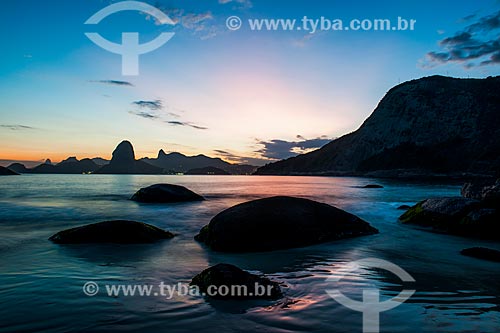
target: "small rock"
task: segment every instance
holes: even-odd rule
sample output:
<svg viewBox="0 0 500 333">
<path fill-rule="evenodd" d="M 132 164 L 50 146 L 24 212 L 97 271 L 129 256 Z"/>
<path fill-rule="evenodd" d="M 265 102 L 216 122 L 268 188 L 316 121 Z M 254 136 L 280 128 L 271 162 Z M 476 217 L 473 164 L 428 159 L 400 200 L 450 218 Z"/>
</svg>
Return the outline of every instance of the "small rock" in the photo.
<svg viewBox="0 0 500 333">
<path fill-rule="evenodd" d="M 363 188 L 371 189 L 380 188 L 385 188 L 381 185 L 375 184 L 369 184 L 362 187 Z"/>
<path fill-rule="evenodd" d="M 282 297 L 281 289 L 278 283 L 272 281 L 265 277 L 252 274 L 230 264 L 221 263 L 204 270 L 193 278 L 190 284 L 198 286 L 201 292 L 205 293 L 208 297 L 223 299 L 277 299 Z M 229 293 L 225 294 L 226 289 Z M 212 293 L 217 290 L 216 294 Z"/>
<path fill-rule="evenodd" d="M 186 188 L 182 186 L 170 184 L 155 184 L 139 190 L 132 196 L 131 200 L 139 202 L 148 203 L 170 203 L 177 202 L 200 201 L 205 199 L 203 197 Z"/>
<path fill-rule="evenodd" d="M 500 251 L 492 249 L 481 247 L 472 247 L 474 248 L 469 248 L 465 249 L 460 252 L 463 255 L 472 257 L 496 262 L 500 262 Z"/>
<path fill-rule="evenodd" d="M 402 205 L 397 208 L 399 210 L 407 210 L 411 208 L 411 206 L 407 205 Z"/>
</svg>

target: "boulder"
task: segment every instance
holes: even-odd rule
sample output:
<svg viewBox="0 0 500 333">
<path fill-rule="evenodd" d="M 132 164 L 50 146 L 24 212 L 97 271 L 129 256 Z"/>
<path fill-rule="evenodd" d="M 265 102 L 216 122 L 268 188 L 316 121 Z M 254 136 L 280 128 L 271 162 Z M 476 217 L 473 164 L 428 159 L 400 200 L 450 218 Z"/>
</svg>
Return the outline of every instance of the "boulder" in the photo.
<svg viewBox="0 0 500 333">
<path fill-rule="evenodd" d="M 463 255 L 472 257 L 496 262 L 500 262 L 500 251 L 492 249 L 481 247 L 472 247 L 474 248 L 469 248 L 465 249 L 460 252 Z"/>
<path fill-rule="evenodd" d="M 146 243 L 152 243 L 157 241 L 174 237 L 174 234 L 151 225 L 145 223 L 125 220 L 115 220 L 111 221 L 107 221 L 86 225 L 65 230 L 59 232 L 49 238 L 53 242 L 59 244 L 72 244 L 95 243 L 116 243 L 123 244 Z"/>
<path fill-rule="evenodd" d="M 140 189 L 132 196 L 131 200 L 139 202 L 148 203 L 170 203 L 177 202 L 200 201 L 204 200 L 203 197 L 184 187 L 179 185 L 167 184 L 156 184 Z"/>
<path fill-rule="evenodd" d="M 193 278 L 190 284 L 198 286 L 201 292 L 210 297 L 224 299 L 254 299 L 258 298 L 267 299 L 277 299 L 282 297 L 281 289 L 278 283 L 272 281 L 265 277 L 252 274 L 237 267 L 230 264 L 221 263 L 204 270 Z M 229 291 L 226 295 L 225 290 Z M 219 292 L 213 293 L 215 291 Z"/>
<path fill-rule="evenodd" d="M 491 239 L 500 239 L 500 223 L 498 223 L 498 212 L 493 209 L 482 208 L 480 201 L 473 199 L 458 197 L 448 197 L 444 198 L 435 198 L 422 201 L 413 206 L 399 218 L 400 222 L 407 224 L 411 224 L 430 228 L 435 231 L 471 237 L 477 237 Z"/>
<path fill-rule="evenodd" d="M 206 244 L 212 249 L 218 251 L 239 252 L 266 251 L 306 246 L 329 241 L 378 233 L 378 230 L 356 216 L 327 204 L 301 198 L 282 196 L 276 196 L 242 203 L 225 210 L 214 217 L 209 224 L 202 228 L 195 239 Z"/>
</svg>

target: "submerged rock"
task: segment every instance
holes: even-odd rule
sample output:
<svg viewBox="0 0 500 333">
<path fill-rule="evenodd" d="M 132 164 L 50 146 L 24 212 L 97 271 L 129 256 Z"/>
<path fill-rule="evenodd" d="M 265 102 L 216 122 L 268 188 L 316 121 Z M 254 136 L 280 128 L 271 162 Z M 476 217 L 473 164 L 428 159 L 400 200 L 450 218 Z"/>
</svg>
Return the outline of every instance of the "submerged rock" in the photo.
<svg viewBox="0 0 500 333">
<path fill-rule="evenodd" d="M 107 221 L 86 225 L 65 230 L 59 232 L 49 238 L 53 242 L 59 244 L 104 243 L 116 243 L 123 244 L 146 243 L 150 243 L 174 237 L 174 234 L 151 225 L 145 223 L 125 220 L 115 220 L 111 221 Z"/>
<path fill-rule="evenodd" d="M 214 217 L 209 224 L 202 228 L 195 239 L 204 243 L 214 250 L 236 252 L 265 251 L 305 246 L 335 240 L 379 233 L 376 229 L 366 222 L 354 215 L 329 205 L 302 198 L 278 196 L 242 203 L 225 210 Z"/>
<path fill-rule="evenodd" d="M 492 249 L 481 247 L 472 247 L 474 248 L 469 248 L 465 249 L 460 252 L 463 255 L 472 257 L 496 262 L 500 262 L 500 251 Z"/>
<path fill-rule="evenodd" d="M 230 264 L 221 263 L 204 270 L 193 278 L 190 284 L 198 286 L 200 291 L 213 298 L 250 299 L 260 298 L 265 299 L 279 299 L 282 295 L 281 288 L 277 282 L 274 282 L 265 277 L 252 274 Z M 230 291 L 226 294 L 223 290 Z"/>
<path fill-rule="evenodd" d="M 411 206 L 407 205 L 402 205 L 397 208 L 399 210 L 407 210 L 411 208 Z"/>
<path fill-rule="evenodd" d="M 200 201 L 204 200 L 203 197 L 184 187 L 179 185 L 167 184 L 156 184 L 140 189 L 132 196 L 131 200 L 139 202 L 150 203 L 170 203 L 177 202 Z"/>
</svg>

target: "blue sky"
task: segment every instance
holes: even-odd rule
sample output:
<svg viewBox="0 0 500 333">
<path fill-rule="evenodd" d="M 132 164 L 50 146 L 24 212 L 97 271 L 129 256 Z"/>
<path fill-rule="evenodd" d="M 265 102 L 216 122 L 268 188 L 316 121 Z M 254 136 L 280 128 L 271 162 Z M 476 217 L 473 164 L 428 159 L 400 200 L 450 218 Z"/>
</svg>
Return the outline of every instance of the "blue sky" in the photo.
<svg viewBox="0 0 500 333">
<path fill-rule="evenodd" d="M 115 13 L 94 27 L 82 24 L 93 14 L 116 1 L 94 0 L 4 0 L 0 14 L 0 40 L 3 46 L 0 67 L 0 160 L 39 160 L 47 158 L 57 161 L 73 154 L 80 158 L 99 156 L 109 158 L 112 150 L 123 138 L 133 142 L 137 156 L 155 156 L 159 149 L 221 157 L 234 162 L 263 163 L 319 147 L 330 139 L 355 130 L 373 110 L 386 91 L 399 82 L 436 74 L 460 77 L 483 77 L 500 74 L 497 20 L 500 7 L 499 1 L 295 1 L 251 0 L 145 1 L 163 11 L 177 23 L 173 25 L 160 25 L 147 15 L 135 12 Z M 345 20 L 385 18 L 395 20 L 399 17 L 416 20 L 415 31 L 323 31 L 312 34 L 302 31 L 252 31 L 247 24 L 249 19 L 299 19 L 303 17 Z M 123 76 L 121 72 L 121 56 L 104 51 L 85 36 L 84 32 L 97 32 L 111 41 L 120 43 L 122 32 L 139 32 L 141 44 L 154 39 L 162 32 L 175 32 L 174 37 L 159 49 L 140 57 L 140 76 Z M 225 25 L 226 18 L 233 15 L 240 17 L 244 25 L 238 31 L 229 31 Z"/>
</svg>

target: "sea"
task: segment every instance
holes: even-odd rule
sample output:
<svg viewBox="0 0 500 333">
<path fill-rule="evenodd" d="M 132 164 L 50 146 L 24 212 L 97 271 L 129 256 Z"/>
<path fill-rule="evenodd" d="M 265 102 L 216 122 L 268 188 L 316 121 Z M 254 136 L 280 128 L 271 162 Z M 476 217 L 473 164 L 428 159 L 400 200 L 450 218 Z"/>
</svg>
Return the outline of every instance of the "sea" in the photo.
<svg viewBox="0 0 500 333">
<path fill-rule="evenodd" d="M 398 223 L 398 218 L 404 211 L 397 209 L 402 205 L 412 205 L 426 198 L 460 195 L 460 184 L 342 177 L 130 175 L 27 175 L 0 177 L 0 332 L 338 332 L 363 332 L 364 323 L 363 310 L 349 308 L 337 302 L 327 291 L 336 290 L 355 301 L 363 303 L 365 289 L 377 290 L 380 303 L 394 299 L 404 289 L 416 290 L 410 298 L 379 314 L 379 332 L 500 332 L 500 264 L 463 256 L 459 250 L 477 245 L 500 249 L 499 243 L 434 233 Z M 255 253 L 226 253 L 214 252 L 193 238 L 216 214 L 238 203 L 276 195 L 298 196 L 330 204 L 361 217 L 379 230 L 379 234 L 325 243 L 301 248 Z M 278 300 L 219 300 L 200 295 L 140 295 L 108 294 L 108 287 L 115 285 L 187 285 L 196 274 L 217 263 L 230 263 L 256 274 L 263 274 L 282 285 L 284 297 Z M 104 244 L 56 245 L 47 239 L 62 229 L 113 219 L 142 221 L 170 231 L 178 235 L 171 239 L 148 245 L 122 245 Z M 137 189 L 157 183 L 180 184 L 204 196 L 206 201 L 169 204 L 141 204 L 129 200 Z M 381 268 L 352 264 L 368 258 L 390 262 L 407 272 L 415 282 L 403 281 L 391 272 Z M 381 189 L 365 189 L 364 184 L 383 184 Z M 91 294 L 83 287 L 90 282 L 96 285 Z"/>
</svg>

